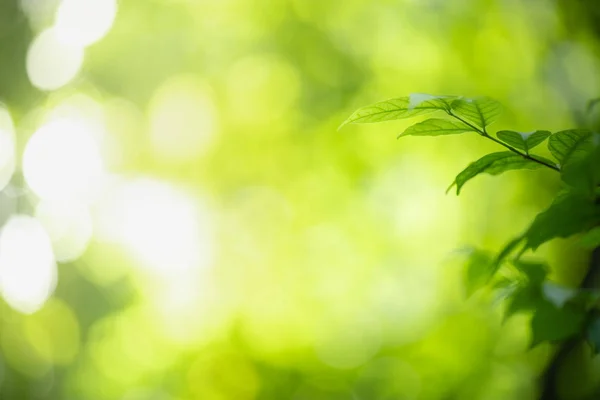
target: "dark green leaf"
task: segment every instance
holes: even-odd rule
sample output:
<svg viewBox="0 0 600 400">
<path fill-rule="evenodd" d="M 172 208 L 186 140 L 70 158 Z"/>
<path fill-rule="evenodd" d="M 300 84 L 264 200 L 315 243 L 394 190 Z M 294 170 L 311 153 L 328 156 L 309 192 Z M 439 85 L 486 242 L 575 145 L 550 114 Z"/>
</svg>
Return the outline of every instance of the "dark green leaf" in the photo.
<svg viewBox="0 0 600 400">
<path fill-rule="evenodd" d="M 562 167 L 566 166 L 569 162 L 574 162 L 581 159 L 593 148 L 592 135 L 592 131 L 581 129 L 571 129 L 554 133 L 550 138 L 548 144 L 548 148 L 552 154 L 558 161 Z"/>
<path fill-rule="evenodd" d="M 451 105 L 452 113 L 481 128 L 485 128 L 496 120 L 502 111 L 502 107 L 498 101 L 485 97 L 480 97 L 478 98 L 459 98 L 453 101 Z"/>
<path fill-rule="evenodd" d="M 594 249 L 598 247 L 600 247 L 600 227 L 595 227 L 588 232 L 583 236 L 581 240 L 581 244 L 585 247 L 589 249 Z"/>
<path fill-rule="evenodd" d="M 527 153 L 545 140 L 550 136 L 550 132 L 540 130 L 532 132 L 520 132 L 505 130 L 497 132 L 497 137 L 504 142 L 516 148 L 524 151 Z"/>
<path fill-rule="evenodd" d="M 469 180 L 482 173 L 497 175 L 506 171 L 520 169 L 538 169 L 541 165 L 533 161 L 527 159 L 513 152 L 507 151 L 501 152 L 491 153 L 472 163 L 465 169 L 459 173 L 452 185 L 448 188 L 448 192 L 455 184 L 457 187 L 457 195 L 459 194 L 462 187 Z"/>
<path fill-rule="evenodd" d="M 537 304 L 531 321 L 532 339 L 532 347 L 544 341 L 549 341 L 553 342 L 563 340 L 571 337 L 581 332 L 585 319 L 585 312 L 577 308 L 567 305 L 563 308 L 559 308 L 547 301 L 542 301 Z"/>
<path fill-rule="evenodd" d="M 412 135 L 413 136 L 435 136 L 457 134 L 468 132 L 475 132 L 472 128 L 465 124 L 459 121 L 443 119 L 433 118 L 418 123 L 407 128 L 399 137 Z"/>
<path fill-rule="evenodd" d="M 533 311 L 540 299 L 539 288 L 534 289 L 530 287 L 517 286 L 517 287 L 509 298 L 504 314 L 504 318 L 505 320 L 515 314 Z"/>
<path fill-rule="evenodd" d="M 450 103 L 457 97 L 453 96 L 438 96 L 423 94 L 412 94 L 412 95 L 384 101 L 360 108 L 356 111 L 345 121 L 340 125 L 339 129 L 348 124 L 353 123 L 373 123 L 401 119 L 408 118 L 441 110 L 448 111 L 450 108 Z"/>
<path fill-rule="evenodd" d="M 512 262 L 518 270 L 524 275 L 531 284 L 539 288 L 548 274 L 548 268 L 545 264 L 537 262 L 532 262 L 520 260 L 517 260 Z"/>
<path fill-rule="evenodd" d="M 515 251 L 524 240 L 524 236 L 520 236 L 513 239 L 508 243 L 505 246 L 498 254 L 494 262 L 495 269 L 497 270 L 507 257 Z"/>
<path fill-rule="evenodd" d="M 563 167 L 561 173 L 562 180 L 573 188 L 587 195 L 593 196 L 600 183 L 600 152 L 599 135 L 592 135 L 591 148 L 588 153 L 576 160 L 570 162 Z"/>
<path fill-rule="evenodd" d="M 467 296 L 471 296 L 474 292 L 487 284 L 493 275 L 495 271 L 493 267 L 492 258 L 491 254 L 487 252 L 475 249 L 471 249 L 469 253 L 467 261 L 465 265 L 465 280 L 464 280 Z"/>
<path fill-rule="evenodd" d="M 494 303 L 504 301 L 514 296 L 515 292 L 520 289 L 519 283 L 513 279 L 506 277 L 499 277 L 492 283 L 491 287 L 494 291 Z"/>
<path fill-rule="evenodd" d="M 509 300 L 505 313 L 505 319 L 516 313 L 534 310 L 541 301 L 545 301 L 543 297 L 541 287 L 543 282 L 547 275 L 548 270 L 545 264 L 518 260 L 513 262 L 514 265 L 525 279 L 517 279 L 518 286 Z"/>
<path fill-rule="evenodd" d="M 567 237 L 577 233 L 587 231 L 600 223 L 600 207 L 587 197 L 575 192 L 562 192 L 554 201 L 549 208 L 537 215 L 533 222 L 524 235 L 526 239 L 526 247 L 534 250 L 542 244 L 554 238 L 563 237 Z"/>
<path fill-rule="evenodd" d="M 587 339 L 590 344 L 595 355 L 600 353 L 600 315 L 596 314 L 590 321 L 587 327 L 586 335 Z"/>
</svg>

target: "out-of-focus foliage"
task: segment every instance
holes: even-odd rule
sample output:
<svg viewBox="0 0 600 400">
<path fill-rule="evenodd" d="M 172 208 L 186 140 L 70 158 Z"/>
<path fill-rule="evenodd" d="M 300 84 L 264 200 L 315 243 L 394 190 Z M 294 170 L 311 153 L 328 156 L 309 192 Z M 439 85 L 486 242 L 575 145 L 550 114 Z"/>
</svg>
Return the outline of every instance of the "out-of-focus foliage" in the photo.
<svg viewBox="0 0 600 400">
<path fill-rule="evenodd" d="M 574 125 L 571 111 L 599 93 L 597 44 L 585 24 L 577 31 L 566 29 L 563 8 L 551 1 L 490 1 L 136 0 L 78 2 L 74 0 L 5 0 L 0 2 L 0 97 L 5 107 L 0 115 L 0 223 L 0 248 L 11 248 L 0 260 L 0 394 L 3 398 L 96 399 L 463 399 L 535 399 L 538 375 L 551 349 L 545 344 L 527 352 L 531 334 L 520 316 L 503 324 L 484 294 L 465 302 L 461 280 L 463 255 L 452 252 L 466 243 L 497 251 L 508 237 L 522 232 L 531 218 L 548 203 L 559 182 L 543 173 L 478 178 L 460 198 L 443 195 L 443 188 L 461 167 L 494 147 L 472 136 L 393 140 L 408 124 L 390 122 L 385 128 L 353 127 L 337 133 L 336 127 L 356 106 L 403 93 L 423 92 L 489 95 L 510 106 L 495 124 L 498 129 L 558 131 Z M 564 241 L 538 249 L 552 264 L 551 277 L 566 284 L 578 281 L 588 261 L 578 242 Z M 597 385 L 597 362 L 592 360 L 565 377 L 572 398 L 591 396 Z"/>
</svg>

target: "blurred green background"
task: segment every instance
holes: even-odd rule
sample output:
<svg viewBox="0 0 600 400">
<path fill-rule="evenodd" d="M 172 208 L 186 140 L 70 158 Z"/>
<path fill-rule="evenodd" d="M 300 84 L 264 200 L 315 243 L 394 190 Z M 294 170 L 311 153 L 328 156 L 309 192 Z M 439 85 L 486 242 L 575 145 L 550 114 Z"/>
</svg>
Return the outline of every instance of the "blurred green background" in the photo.
<svg viewBox="0 0 600 400">
<path fill-rule="evenodd" d="M 544 171 L 514 172 L 498 177 L 483 176 L 468 184 L 460 198 L 443 192 L 455 175 L 472 160 L 496 147 L 474 136 L 394 140 L 411 121 L 335 129 L 353 109 L 372 102 L 416 92 L 491 96 L 505 104 L 505 113 L 495 128 L 560 130 L 580 124 L 586 100 L 600 94 L 599 11 L 594 1 L 510 0 L 13 0 L 0 0 L 0 224 L 0 399 L 172 400 L 292 400 L 535 399 L 538 393 L 538 378 L 553 349 L 547 343 L 528 351 L 527 315 L 501 323 L 501 311 L 483 295 L 465 300 L 461 266 L 467 244 L 495 251 L 526 227 L 530 219 L 547 205 L 561 183 Z M 600 363 L 582 347 L 562 373 L 559 386 L 566 399 L 595 399 L 600 385 Z M 551 261 L 554 280 L 576 285 L 586 267 L 586 253 L 573 241 L 561 240 L 537 252 Z"/>
</svg>

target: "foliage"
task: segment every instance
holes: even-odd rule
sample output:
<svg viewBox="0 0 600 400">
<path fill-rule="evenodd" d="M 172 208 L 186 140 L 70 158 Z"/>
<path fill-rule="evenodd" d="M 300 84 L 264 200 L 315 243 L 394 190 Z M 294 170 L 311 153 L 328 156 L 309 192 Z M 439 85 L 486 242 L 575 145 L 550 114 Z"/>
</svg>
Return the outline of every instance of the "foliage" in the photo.
<svg viewBox="0 0 600 400">
<path fill-rule="evenodd" d="M 547 279 L 548 267 L 543 263 L 523 259 L 528 250 L 534 251 L 540 246 L 556 238 L 563 238 L 581 234 L 583 244 L 592 249 L 600 244 L 600 134 L 588 129 L 570 129 L 552 133 L 543 129 L 530 132 L 502 130 L 492 136 L 487 129 L 499 117 L 502 107 L 497 101 L 486 97 L 470 98 L 455 96 L 439 96 L 418 94 L 382 102 L 359 109 L 342 124 L 379 122 L 407 118 L 435 112 L 446 113 L 445 118 L 430 118 L 409 127 L 399 136 L 435 136 L 468 133 L 475 133 L 504 147 L 508 150 L 488 154 L 473 162 L 458 174 L 448 190 L 455 186 L 458 195 L 465 183 L 481 174 L 498 175 L 510 170 L 544 168 L 560 174 L 564 185 L 550 206 L 538 214 L 523 234 L 509 242 L 506 247 L 495 256 L 482 250 L 472 250 L 465 272 L 465 285 L 468 296 L 483 287 L 491 290 L 504 300 L 506 317 L 522 312 L 534 313 L 530 321 L 532 336 L 531 345 L 535 346 L 544 341 L 556 342 L 575 337 L 586 338 L 595 352 L 600 351 L 600 291 L 586 288 L 568 288 Z M 554 161 L 531 152 L 545 141 Z"/>
</svg>

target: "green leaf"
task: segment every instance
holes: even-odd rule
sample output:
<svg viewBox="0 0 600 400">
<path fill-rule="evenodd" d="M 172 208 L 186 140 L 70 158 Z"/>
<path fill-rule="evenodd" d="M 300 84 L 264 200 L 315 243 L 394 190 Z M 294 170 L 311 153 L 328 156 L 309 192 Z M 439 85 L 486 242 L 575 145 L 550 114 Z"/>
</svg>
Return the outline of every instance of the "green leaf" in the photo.
<svg viewBox="0 0 600 400">
<path fill-rule="evenodd" d="M 539 130 L 532 132 L 519 132 L 507 130 L 503 130 L 496 133 L 499 139 L 515 148 L 525 151 L 527 153 L 548 138 L 552 134 L 548 131 Z"/>
<path fill-rule="evenodd" d="M 554 133 L 550 138 L 548 144 L 548 148 L 552 154 L 558 161 L 562 168 L 568 164 L 568 163 L 577 161 L 583 158 L 593 148 L 592 133 L 591 131 L 583 129 L 571 129 Z"/>
<path fill-rule="evenodd" d="M 542 292 L 545 298 L 549 301 L 555 306 L 559 308 L 564 307 L 566 303 L 574 299 L 578 295 L 578 291 L 575 289 L 563 286 L 549 281 L 547 281 L 542 284 Z"/>
<path fill-rule="evenodd" d="M 505 312 L 505 319 L 516 313 L 535 310 L 539 302 L 543 300 L 541 286 L 548 273 L 547 265 L 539 263 L 517 260 L 512 262 L 519 272 L 525 279 L 514 279 L 518 282 L 518 286 L 509 301 Z"/>
<path fill-rule="evenodd" d="M 598 247 L 600 247 L 600 227 L 595 227 L 588 232 L 583 236 L 581 240 L 581 244 L 585 247 L 589 249 L 594 249 Z"/>
<path fill-rule="evenodd" d="M 526 277 L 529 283 L 537 287 L 541 286 L 546 277 L 548 273 L 548 268 L 545 264 L 537 262 L 532 262 L 520 260 L 513 261 L 513 263 L 518 270 Z"/>
<path fill-rule="evenodd" d="M 562 192 L 546 210 L 538 214 L 524 235 L 526 239 L 526 248 L 535 250 L 542 244 L 552 239 L 560 237 L 565 238 L 577 233 L 587 231 L 600 223 L 600 206 L 596 205 L 593 200 L 576 192 Z"/>
<path fill-rule="evenodd" d="M 489 282 L 495 271 L 493 267 L 492 258 L 491 254 L 482 250 L 470 249 L 467 261 L 465 265 L 464 282 L 467 296 L 471 296 L 476 291 L 484 286 Z"/>
<path fill-rule="evenodd" d="M 478 98 L 458 98 L 451 103 L 451 109 L 452 113 L 484 129 L 498 118 L 502 111 L 502 107 L 499 102 L 487 97 L 480 97 Z"/>
<path fill-rule="evenodd" d="M 520 236 L 513 239 L 505 245 L 505 246 L 498 254 L 494 262 L 495 269 L 497 270 L 507 257 L 515 251 L 524 240 L 524 236 Z"/>
<path fill-rule="evenodd" d="M 413 136 L 435 136 L 457 134 L 468 132 L 474 132 L 474 129 L 459 121 L 448 120 L 446 119 L 431 118 L 411 126 L 398 136 L 399 137 L 412 135 Z"/>
<path fill-rule="evenodd" d="M 528 286 L 517 286 L 517 288 L 513 291 L 512 296 L 510 296 L 505 310 L 503 319 L 505 320 L 515 314 L 532 311 L 535 309 L 540 297 L 539 290 L 536 290 Z"/>
<path fill-rule="evenodd" d="M 563 181 L 576 190 L 588 195 L 594 196 L 596 190 L 600 184 L 600 139 L 600 135 L 592 135 L 591 148 L 588 153 L 583 156 L 579 159 L 570 162 L 563 167 L 561 171 L 561 177 Z"/>
<path fill-rule="evenodd" d="M 544 341 L 549 341 L 554 342 L 567 339 L 581 332 L 585 319 L 585 312 L 577 308 L 567 305 L 563 308 L 559 308 L 547 301 L 540 301 L 537 305 L 531 321 L 532 339 L 532 348 Z"/>
<path fill-rule="evenodd" d="M 587 327 L 586 334 L 587 339 L 592 348 L 594 355 L 600 354 L 600 315 L 596 314 L 590 321 Z"/>
<path fill-rule="evenodd" d="M 350 123 L 373 123 L 408 118 L 441 110 L 449 112 L 451 103 L 457 96 L 439 96 L 424 94 L 413 94 L 408 96 L 387 100 L 363 107 L 354 112 L 349 118 L 340 125 L 339 129 Z"/>
<path fill-rule="evenodd" d="M 533 161 L 527 159 L 513 152 L 507 151 L 505 152 L 498 152 L 489 154 L 470 164 L 468 167 L 458 174 L 454 182 L 448 189 L 448 192 L 455 184 L 457 188 L 457 195 L 459 194 L 462 187 L 469 180 L 482 173 L 497 175 L 506 171 L 520 169 L 538 169 L 541 165 Z"/>
</svg>

